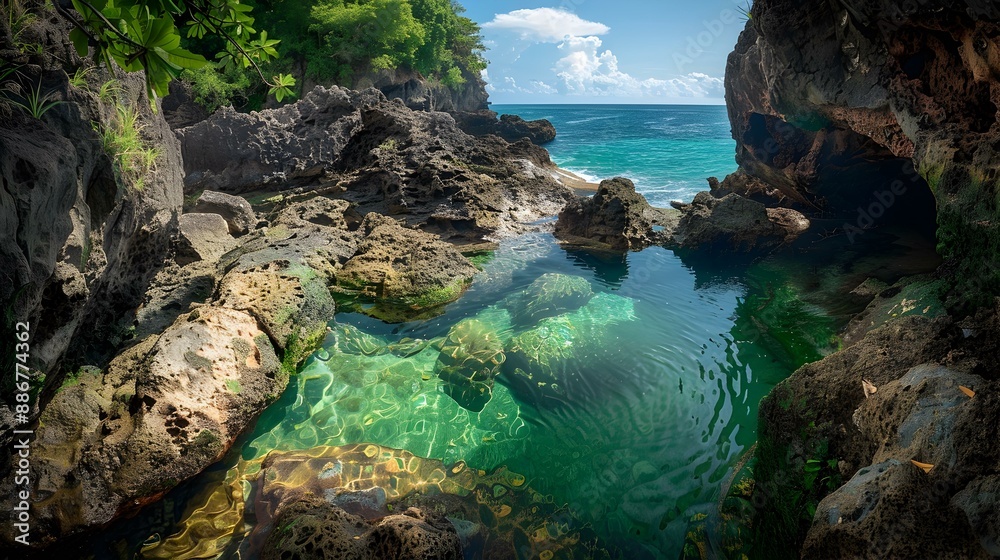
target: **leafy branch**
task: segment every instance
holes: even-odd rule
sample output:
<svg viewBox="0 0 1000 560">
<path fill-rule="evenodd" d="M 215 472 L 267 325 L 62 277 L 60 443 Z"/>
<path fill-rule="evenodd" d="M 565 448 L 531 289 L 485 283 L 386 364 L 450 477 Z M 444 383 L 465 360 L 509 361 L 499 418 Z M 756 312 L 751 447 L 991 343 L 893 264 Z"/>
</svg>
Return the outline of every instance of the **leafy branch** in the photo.
<svg viewBox="0 0 1000 560">
<path fill-rule="evenodd" d="M 208 36 L 217 36 L 225 42 L 226 48 L 216 56 L 225 65 L 239 65 L 245 68 L 253 67 L 274 96 L 279 100 L 292 95 L 295 81 L 291 76 L 279 74 L 268 80 L 258 64 L 278 57 L 277 40 L 269 39 L 263 30 L 259 35 L 253 27 L 252 7 L 237 0 L 71 0 L 75 15 L 56 3 L 58 13 L 75 26 L 69 35 L 80 56 L 86 56 L 93 47 L 95 59 L 102 60 L 110 69 L 114 63 L 127 72 L 144 71 L 149 99 L 167 95 L 170 81 L 179 77 L 183 70 L 196 70 L 209 64 L 205 57 L 181 47 L 181 33 L 178 22 L 187 27 L 187 37 L 201 40 Z"/>
</svg>

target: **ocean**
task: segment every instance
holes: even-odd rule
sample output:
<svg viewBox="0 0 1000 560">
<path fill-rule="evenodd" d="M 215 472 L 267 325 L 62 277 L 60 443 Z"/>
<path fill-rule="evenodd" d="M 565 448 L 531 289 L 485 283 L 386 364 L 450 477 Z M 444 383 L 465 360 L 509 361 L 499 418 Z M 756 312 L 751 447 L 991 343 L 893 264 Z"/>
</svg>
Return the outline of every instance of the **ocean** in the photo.
<svg viewBox="0 0 1000 560">
<path fill-rule="evenodd" d="M 731 138 L 728 118 L 725 106 L 657 105 L 498 105 L 490 107 L 501 114 L 515 114 L 527 120 L 548 119 L 557 129 L 557 139 L 545 146 L 556 164 L 593 182 L 622 175 L 634 181 L 638 189 L 654 206 L 667 207 L 672 200 L 690 202 L 696 193 L 708 189 L 706 179 L 711 176 L 721 178 L 736 170 L 735 141 Z"/>
</svg>

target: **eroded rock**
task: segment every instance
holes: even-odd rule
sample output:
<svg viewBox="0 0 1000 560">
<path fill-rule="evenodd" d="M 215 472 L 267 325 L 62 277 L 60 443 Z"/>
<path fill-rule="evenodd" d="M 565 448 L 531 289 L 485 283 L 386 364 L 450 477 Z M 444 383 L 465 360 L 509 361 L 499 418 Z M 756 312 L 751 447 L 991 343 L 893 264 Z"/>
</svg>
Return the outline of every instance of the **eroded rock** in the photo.
<svg viewBox="0 0 1000 560">
<path fill-rule="evenodd" d="M 642 195 L 638 194 L 632 181 L 624 178 L 604 180 L 592 198 L 578 197 L 570 201 L 559 215 L 554 234 L 561 240 L 576 244 L 591 245 L 617 251 L 640 250 L 650 245 L 667 241 L 672 228 L 673 212 L 651 207 Z M 654 226 L 660 226 L 660 231 L 655 231 Z"/>
<path fill-rule="evenodd" d="M 258 220 L 250 204 L 242 197 L 206 190 L 199 197 L 191 212 L 218 214 L 226 221 L 230 234 L 236 237 L 243 235 L 255 228 Z"/>
<path fill-rule="evenodd" d="M 769 209 L 762 204 L 736 194 L 729 194 L 719 199 L 706 192 L 700 192 L 690 204 L 677 204 L 682 215 L 673 234 L 673 244 L 683 249 L 695 249 L 707 253 L 733 253 L 765 252 L 791 242 L 808 229 L 810 222 L 798 211 L 782 208 Z"/>
</svg>

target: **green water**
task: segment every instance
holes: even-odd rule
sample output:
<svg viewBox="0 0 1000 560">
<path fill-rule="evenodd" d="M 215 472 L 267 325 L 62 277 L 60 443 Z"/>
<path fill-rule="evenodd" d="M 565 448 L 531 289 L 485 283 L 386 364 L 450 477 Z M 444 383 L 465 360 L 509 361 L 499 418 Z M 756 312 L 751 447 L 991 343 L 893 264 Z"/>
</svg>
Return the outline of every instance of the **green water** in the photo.
<svg viewBox="0 0 1000 560">
<path fill-rule="evenodd" d="M 464 296 L 434 319 L 392 326 L 358 314 L 337 314 L 323 348 L 307 361 L 283 397 L 264 414 L 236 457 L 173 497 L 189 504 L 181 519 L 232 517 L 233 503 L 217 507 L 219 488 L 243 475 L 244 496 L 252 501 L 254 463 L 272 451 L 371 443 L 451 465 L 459 461 L 486 472 L 502 467 L 523 477 L 524 487 L 567 509 L 577 527 L 590 527 L 611 554 L 627 558 L 678 558 L 692 519 L 716 515 L 715 507 L 737 461 L 755 441 L 758 401 L 798 365 L 834 349 L 837 320 L 800 298 L 777 266 L 757 265 L 747 272 L 696 273 L 670 252 L 659 248 L 608 258 L 561 248 L 549 234 L 532 234 L 504 242 Z M 469 411 L 447 394 L 440 376 L 443 345 L 454 325 L 473 320 L 506 352 L 488 403 L 479 411 Z M 544 273 L 564 274 L 594 293 L 587 299 L 524 318 L 518 310 L 537 295 L 518 299 Z M 763 325 L 748 315 L 763 310 L 775 315 L 765 319 L 785 330 L 779 338 L 762 332 Z M 535 360 L 517 359 L 515 343 L 541 344 Z M 228 544 L 224 556 L 254 557 L 238 537 Z M 513 383 L 516 367 L 534 375 L 530 383 Z M 172 531 L 163 529 L 151 542 L 163 541 Z M 148 546 L 149 555 L 163 554 Z"/>
</svg>

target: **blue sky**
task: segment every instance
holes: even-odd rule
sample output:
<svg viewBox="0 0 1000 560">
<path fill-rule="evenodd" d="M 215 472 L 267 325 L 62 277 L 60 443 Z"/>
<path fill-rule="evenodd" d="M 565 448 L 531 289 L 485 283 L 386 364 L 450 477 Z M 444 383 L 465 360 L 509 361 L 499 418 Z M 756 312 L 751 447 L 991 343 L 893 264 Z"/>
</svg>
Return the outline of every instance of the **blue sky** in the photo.
<svg viewBox="0 0 1000 560">
<path fill-rule="evenodd" d="M 657 103 L 722 104 L 725 62 L 746 22 L 738 10 L 746 5 L 746 0 L 463 0 L 467 16 L 480 23 L 490 65 L 485 75 L 492 103 Z"/>
</svg>

